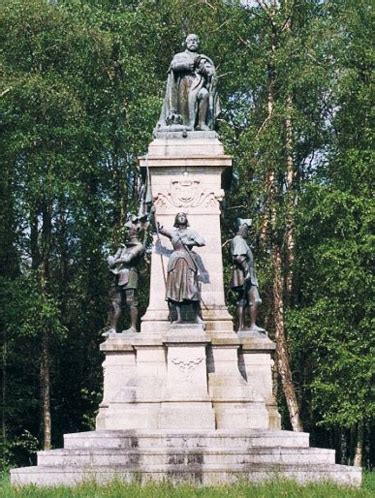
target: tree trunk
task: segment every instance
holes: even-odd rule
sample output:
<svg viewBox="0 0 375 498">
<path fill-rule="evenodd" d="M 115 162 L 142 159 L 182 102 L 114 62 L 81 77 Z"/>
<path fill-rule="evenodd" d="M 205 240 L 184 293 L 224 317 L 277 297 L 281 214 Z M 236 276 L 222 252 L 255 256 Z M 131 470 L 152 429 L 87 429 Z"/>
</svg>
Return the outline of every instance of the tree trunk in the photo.
<svg viewBox="0 0 375 498">
<path fill-rule="evenodd" d="M 276 360 L 278 371 L 280 376 L 287 405 L 291 424 L 293 431 L 303 431 L 303 425 L 300 416 L 298 402 L 293 383 L 289 362 L 289 357 L 285 332 L 284 313 L 283 290 L 282 268 L 281 253 L 279 245 L 275 241 L 272 252 L 273 273 L 274 277 L 273 284 L 273 301 L 275 324 Z"/>
<path fill-rule="evenodd" d="M 355 451 L 353 463 L 354 467 L 355 466 L 361 467 L 363 463 L 364 445 L 364 424 L 361 422 L 357 424 L 357 433 Z"/>
<path fill-rule="evenodd" d="M 257 135 L 259 135 L 264 128 L 271 122 L 274 110 L 274 97 L 275 75 L 275 71 L 273 61 L 271 60 L 268 65 L 267 78 L 267 116 L 265 120 L 258 131 Z M 276 211 L 272 208 L 265 212 L 260 225 L 260 241 L 263 245 L 269 235 L 270 226 L 274 226 Z M 275 179 L 275 174 L 274 167 L 270 165 L 266 174 L 265 182 L 266 194 L 269 206 L 271 204 L 270 200 L 274 197 Z M 275 34 L 273 34 L 271 41 L 272 56 L 274 56 L 276 49 L 276 43 Z"/>
<path fill-rule="evenodd" d="M 44 331 L 42 337 L 42 345 L 40 371 L 40 395 L 42 411 L 43 433 L 43 449 L 48 451 L 51 447 L 51 437 L 52 429 L 50 403 L 50 372 L 49 349 L 49 336 L 48 331 Z"/>
<path fill-rule="evenodd" d="M 286 101 L 286 108 L 287 114 L 285 122 L 286 135 L 285 140 L 286 164 L 287 208 L 286 230 L 285 237 L 286 254 L 287 260 L 286 265 L 285 286 L 287 303 L 289 303 L 292 295 L 293 277 L 293 267 L 295 256 L 295 226 L 294 217 L 295 195 L 295 167 L 293 157 L 293 127 L 291 115 L 292 113 L 293 102 L 292 97 L 288 94 Z"/>
<path fill-rule="evenodd" d="M 7 438 L 6 421 L 6 399 L 7 377 L 7 335 L 5 329 L 2 334 L 3 338 L 2 345 L 2 378 L 1 385 L 2 407 L 1 423 L 2 431 L 2 438 L 4 444 Z"/>
<path fill-rule="evenodd" d="M 37 270 L 39 266 L 40 262 L 39 236 L 38 225 L 38 213 L 36 209 L 31 211 L 30 218 L 30 238 L 31 260 L 31 266 L 33 270 Z"/>
<path fill-rule="evenodd" d="M 41 409 L 42 407 L 43 441 L 43 447 L 46 451 L 51 448 L 51 435 L 52 431 L 50 401 L 50 356 L 49 339 L 50 331 L 46 327 L 42 332 L 40 371 Z M 51 203 L 46 201 L 43 205 L 42 214 L 42 226 L 41 249 L 42 260 L 40 270 L 40 285 L 43 295 L 47 298 L 48 293 L 49 271 L 49 261 L 51 248 L 52 226 L 52 208 Z"/>
<path fill-rule="evenodd" d="M 292 214 L 294 206 L 293 196 L 288 210 L 289 214 L 284 235 L 287 248 L 287 268 L 283 267 L 280 244 L 275 235 L 277 230 L 278 198 L 281 197 L 283 186 L 279 184 L 277 176 L 277 167 L 272 160 L 269 165 L 265 180 L 265 188 L 269 209 L 261 224 L 260 237 L 261 243 L 270 236 L 272 245 L 273 289 L 273 310 L 275 329 L 276 355 L 276 363 L 288 409 L 291 425 L 294 431 L 303 431 L 303 426 L 300 416 L 298 401 L 292 380 L 292 376 L 290 368 L 284 320 L 285 292 L 288 297 L 292 281 L 292 265 L 294 257 L 294 227 Z M 289 32 L 291 25 L 288 5 L 284 5 L 285 14 L 285 23 L 277 24 L 277 15 L 279 8 L 278 4 L 273 2 L 269 5 L 262 1 L 258 0 L 257 3 L 267 16 L 270 28 L 270 48 L 271 52 L 268 67 L 267 96 L 267 104 L 268 116 L 260 129 L 265 128 L 265 122 L 269 125 L 273 117 L 276 97 L 277 75 L 277 53 L 279 46 L 280 36 L 285 28 Z M 289 188 L 292 192 L 295 177 L 293 155 L 293 128 L 291 116 L 292 102 L 291 97 L 287 103 L 287 116 L 285 121 L 286 135 L 284 146 L 286 153 L 286 180 Z M 284 150 L 280 156 L 280 162 L 283 158 Z"/>
<path fill-rule="evenodd" d="M 345 429 L 341 429 L 340 434 L 340 440 L 341 464 L 347 465 L 348 464 L 347 451 L 348 444 L 346 431 Z"/>
<path fill-rule="evenodd" d="M 286 264 L 285 281 L 286 301 L 288 305 L 291 299 L 293 282 L 293 267 L 295 256 L 295 224 L 294 217 L 295 195 L 296 190 L 295 187 L 296 171 L 293 157 L 294 141 L 294 132 L 292 119 L 293 101 L 292 95 L 290 93 L 286 96 L 285 109 L 286 107 L 285 130 L 285 144 L 286 166 L 287 209 L 286 222 L 285 242 L 286 248 Z M 286 1 L 284 7 L 285 23 L 283 28 L 286 33 L 290 33 L 292 28 L 290 7 Z"/>
</svg>

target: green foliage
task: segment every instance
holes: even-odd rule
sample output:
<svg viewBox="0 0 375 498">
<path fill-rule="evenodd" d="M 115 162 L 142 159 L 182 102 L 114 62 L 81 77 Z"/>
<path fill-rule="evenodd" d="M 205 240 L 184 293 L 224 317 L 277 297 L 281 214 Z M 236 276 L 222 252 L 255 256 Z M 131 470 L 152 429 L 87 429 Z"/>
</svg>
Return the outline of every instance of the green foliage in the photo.
<svg viewBox="0 0 375 498">
<path fill-rule="evenodd" d="M 318 424 L 339 432 L 364 422 L 368 434 L 374 424 L 373 357 L 374 276 L 372 272 L 374 245 L 373 99 L 373 9 L 367 0 L 284 2 L 269 15 L 256 2 L 220 1 L 148 0 L 139 1 L 17 0 L 0 3 L 0 198 L 0 263 L 2 275 L 0 295 L 1 369 L 6 388 L 2 398 L 2 463 L 26 463 L 35 450 L 34 437 L 40 438 L 39 373 L 42 333 L 48 329 L 50 348 L 53 443 L 60 446 L 63 432 L 91 429 L 101 392 L 100 332 L 106 321 L 108 279 L 105 256 L 122 239 L 125 215 L 135 207 L 140 185 L 137 157 L 145 152 L 162 103 L 167 68 L 173 53 L 180 50 L 182 38 L 191 31 L 199 33 L 204 50 L 218 66 L 222 113 L 217 126 L 228 153 L 234 156 L 235 176 L 224 206 L 223 241 L 230 239 L 237 215 L 253 218 L 253 240 L 263 302 L 260 320 L 272 331 L 272 272 L 269 250 L 276 239 L 281 244 L 284 266 L 286 259 L 285 235 L 290 219 L 294 220 L 296 243 L 293 290 L 287 306 L 287 329 L 294 376 L 306 427 L 314 432 Z M 286 183 L 287 157 L 291 153 L 295 178 L 292 189 Z M 142 275 L 141 307 L 147 306 L 148 269 Z M 267 239 L 260 241 L 258 232 L 267 218 L 273 218 Z M 286 120 L 293 123 L 292 152 L 286 146 Z M 274 171 L 277 195 L 269 196 L 269 172 Z M 226 280 L 230 272 L 230 257 L 224 248 Z M 272 117 L 269 111 L 270 80 L 273 98 Z"/>
<path fill-rule="evenodd" d="M 375 345 L 374 326 L 374 277 L 373 273 L 375 240 L 374 233 L 375 206 L 373 196 L 374 176 L 371 128 L 373 113 L 369 104 L 372 90 L 369 84 L 374 53 L 367 41 L 372 14 L 364 1 L 352 14 L 333 5 L 334 17 L 342 27 L 336 38 L 333 80 L 336 86 L 332 102 L 336 107 L 331 118 L 333 133 L 326 146 L 325 164 L 317 170 L 306 185 L 299 204 L 298 306 L 289 311 L 290 337 L 297 363 L 310 365 L 300 375 L 306 395 L 310 400 L 314 419 L 327 426 L 352 427 L 359 423 L 373 424 L 375 404 L 374 387 L 375 373 L 373 355 Z"/>
<path fill-rule="evenodd" d="M 59 341 L 66 335 L 66 330 L 61 321 L 61 313 L 59 304 L 55 298 L 46 295 L 41 292 L 39 285 L 33 273 L 29 275 L 24 275 L 10 282 L 5 280 L 1 282 L 1 294 L 0 299 L 4 302 L 12 303 L 12 306 L 4 307 L 1 318 L 7 325 L 6 331 L 13 340 L 17 341 L 25 339 L 32 339 L 38 336 L 46 328 L 51 329 Z"/>
</svg>

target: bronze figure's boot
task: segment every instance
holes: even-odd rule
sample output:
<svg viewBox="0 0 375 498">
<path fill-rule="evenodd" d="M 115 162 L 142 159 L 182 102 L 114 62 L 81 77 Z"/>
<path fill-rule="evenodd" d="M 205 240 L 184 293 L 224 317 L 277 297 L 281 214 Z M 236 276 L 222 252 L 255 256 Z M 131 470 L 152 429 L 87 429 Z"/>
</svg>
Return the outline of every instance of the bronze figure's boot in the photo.
<svg viewBox="0 0 375 498">
<path fill-rule="evenodd" d="M 109 327 L 102 334 L 103 337 L 107 337 L 111 334 L 115 334 L 117 331 L 117 326 L 118 322 L 121 312 L 121 293 L 117 292 L 113 295 L 111 303 L 111 308 L 109 314 Z"/>
<path fill-rule="evenodd" d="M 203 329 L 205 329 L 205 323 L 202 317 L 202 314 L 200 304 L 199 302 L 195 302 L 193 303 L 193 307 L 195 314 L 195 322 L 198 324 L 202 325 Z"/>
</svg>

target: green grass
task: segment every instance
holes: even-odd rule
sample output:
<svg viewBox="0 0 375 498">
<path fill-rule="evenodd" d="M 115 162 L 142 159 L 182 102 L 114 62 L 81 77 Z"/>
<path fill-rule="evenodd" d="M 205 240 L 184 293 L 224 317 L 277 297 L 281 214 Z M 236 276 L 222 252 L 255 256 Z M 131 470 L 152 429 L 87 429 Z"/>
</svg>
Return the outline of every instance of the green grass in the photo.
<svg viewBox="0 0 375 498">
<path fill-rule="evenodd" d="M 0 481 L 0 498 L 11 498 L 125 498 L 187 498 L 194 497 L 217 498 L 231 497 L 236 498 L 341 498 L 351 497 L 373 498 L 375 494 L 375 473 L 366 472 L 364 476 L 364 481 L 361 489 L 355 489 L 339 487 L 329 483 L 317 484 L 312 484 L 305 486 L 301 486 L 291 481 L 275 481 L 259 485 L 244 483 L 232 486 L 210 487 L 196 487 L 185 485 L 174 486 L 167 483 L 161 484 L 149 484 L 142 486 L 136 484 L 128 485 L 116 482 L 103 486 L 89 483 L 72 488 L 57 487 L 53 488 L 39 488 L 32 486 L 21 488 L 12 488 L 7 477 Z"/>
</svg>

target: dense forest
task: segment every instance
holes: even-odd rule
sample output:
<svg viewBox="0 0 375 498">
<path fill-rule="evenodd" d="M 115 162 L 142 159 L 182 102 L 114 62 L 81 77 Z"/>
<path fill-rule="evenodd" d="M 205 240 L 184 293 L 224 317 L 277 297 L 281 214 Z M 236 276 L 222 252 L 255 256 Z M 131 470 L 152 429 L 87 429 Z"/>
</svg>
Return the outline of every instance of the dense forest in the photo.
<svg viewBox="0 0 375 498">
<path fill-rule="evenodd" d="M 374 117 L 374 4 L 368 0 L 0 0 L 0 267 L 0 367 L 1 375 L 0 468 L 31 463 L 37 449 L 61 446 L 63 433 L 92 429 L 101 395 L 102 375 L 99 347 L 107 318 L 109 277 L 105 259 L 123 237 L 126 214 L 135 209 L 141 183 L 137 157 L 145 153 L 161 108 L 169 62 L 189 32 L 200 35 L 202 51 L 216 62 L 222 111 L 216 128 L 234 162 L 234 176 L 222 213 L 223 243 L 232 236 L 236 216 L 253 218 L 252 240 L 263 301 L 260 319 L 277 345 L 274 381 L 284 428 L 309 431 L 315 445 L 337 448 L 338 462 L 371 467 L 375 461 L 375 340 L 374 256 L 375 252 L 375 178 L 372 124 Z M 225 274 L 229 280 L 230 257 L 224 244 Z M 143 289 L 148 289 L 148 264 L 142 269 Z M 147 290 L 142 290 L 142 310 L 147 306 Z M 234 298 L 228 291 L 228 304 L 233 311 Z"/>
</svg>

